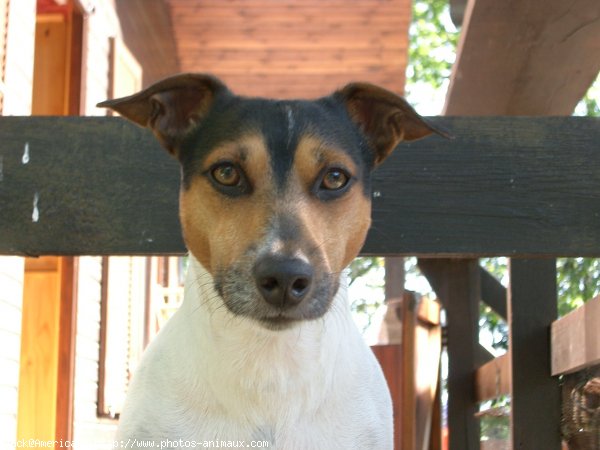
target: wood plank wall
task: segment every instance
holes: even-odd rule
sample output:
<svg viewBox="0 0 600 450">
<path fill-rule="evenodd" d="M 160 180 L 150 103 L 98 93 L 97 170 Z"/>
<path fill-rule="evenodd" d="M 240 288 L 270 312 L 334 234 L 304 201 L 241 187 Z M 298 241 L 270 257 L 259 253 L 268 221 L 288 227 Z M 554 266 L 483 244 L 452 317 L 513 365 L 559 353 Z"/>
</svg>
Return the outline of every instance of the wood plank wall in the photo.
<svg viewBox="0 0 600 450">
<path fill-rule="evenodd" d="M 0 343 L 0 366 L 3 372 L 0 376 L 0 448 L 8 448 L 16 440 L 17 420 L 18 391 L 21 331 L 24 259 L 16 257 L 0 257 Z"/>
<path fill-rule="evenodd" d="M 322 96 L 350 81 L 367 81 L 381 85 L 401 94 L 404 86 L 411 4 L 409 0 L 304 0 L 231 0 L 227 2 L 202 0 L 169 0 L 181 71 L 210 72 L 222 78 L 233 90 L 241 94 L 287 98 Z"/>
<path fill-rule="evenodd" d="M 33 66 L 34 54 L 35 28 L 36 0 L 31 0 L 10 1 L 9 5 L 6 44 L 4 82 L 3 115 L 31 115 Z"/>
<path fill-rule="evenodd" d="M 0 448 L 10 448 L 17 436 L 18 389 L 20 360 L 24 261 L 22 258 L 0 257 L 0 341 L 2 345 L 0 349 L 0 366 L 2 370 L 0 377 Z M 24 0 L 14 1 L 0 0 L 0 22 L 3 35 L 0 39 L 3 68 L 2 72 L 3 90 L 3 114 L 20 114 L 27 115 L 31 113 L 31 102 L 35 25 L 35 0 Z"/>
<path fill-rule="evenodd" d="M 4 93 L 4 81 L 5 63 L 6 43 L 8 20 L 8 12 L 9 0 L 0 0 L 0 112 L 1 110 Z"/>
</svg>

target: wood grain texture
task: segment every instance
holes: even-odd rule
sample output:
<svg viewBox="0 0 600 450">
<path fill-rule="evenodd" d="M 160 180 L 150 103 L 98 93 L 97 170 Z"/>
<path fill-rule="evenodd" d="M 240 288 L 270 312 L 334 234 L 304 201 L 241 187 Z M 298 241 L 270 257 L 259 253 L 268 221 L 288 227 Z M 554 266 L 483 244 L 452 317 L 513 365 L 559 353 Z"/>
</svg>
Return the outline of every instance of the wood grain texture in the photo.
<svg viewBox="0 0 600 450">
<path fill-rule="evenodd" d="M 123 40 L 128 48 L 136 57 L 144 69 L 143 74 L 143 86 L 146 87 L 157 81 L 180 71 L 180 66 L 177 56 L 177 50 L 173 30 L 173 25 L 168 6 L 164 0 L 115 0 L 114 2 L 117 14 L 120 22 Z M 128 92 L 127 95 L 134 93 Z"/>
<path fill-rule="evenodd" d="M 29 439 L 34 436 L 38 439 L 53 441 L 56 437 L 56 425 L 59 359 L 61 272 L 60 258 L 48 257 L 49 263 L 43 266 L 48 267 L 54 263 L 55 271 L 42 270 L 38 271 L 35 263 L 30 266 L 26 260 L 23 290 L 23 299 L 19 389 L 18 420 L 17 439 Z"/>
<path fill-rule="evenodd" d="M 510 363 L 507 353 L 488 362 L 477 369 L 475 377 L 476 379 L 476 393 L 477 401 L 480 402 L 497 398 L 503 395 L 510 395 L 511 374 L 510 369 Z"/>
<path fill-rule="evenodd" d="M 292 0 L 262 0 L 215 2 L 206 1 L 168 0 L 180 67 L 184 71 L 213 72 L 234 89 L 245 95 L 258 96 L 275 96 L 287 98 L 320 96 L 351 81 L 367 81 L 382 85 L 398 93 L 403 91 L 406 66 L 411 5 L 408 0 L 358 0 L 350 2 L 337 0 L 310 0 L 299 2 Z"/>
<path fill-rule="evenodd" d="M 560 319 L 554 322 L 551 329 L 552 369 L 552 375 L 560 375 L 577 371 L 600 363 L 600 295 Z"/>
<path fill-rule="evenodd" d="M 571 114 L 574 108 L 598 74 L 600 67 L 600 2 L 596 0 L 504 0 L 478 0 L 467 2 L 463 26 L 446 103 L 445 115 L 566 115 Z"/>
<path fill-rule="evenodd" d="M 436 118 L 431 121 L 450 130 L 457 138 L 450 141 L 436 136 L 402 146 L 374 173 L 373 225 L 363 250 L 363 254 L 441 256 L 525 255 L 546 256 L 600 256 L 600 120 L 592 118 L 497 118 Z M 0 122 L 0 157 L 3 161 L 0 188 L 0 253 L 33 255 L 52 254 L 74 255 L 91 254 L 175 254 L 184 252 L 177 212 L 179 169 L 149 133 L 118 118 L 1 117 Z M 38 222 L 32 220 L 35 197 L 39 214 Z M 23 159 L 26 144 L 29 149 L 27 164 Z"/>
</svg>

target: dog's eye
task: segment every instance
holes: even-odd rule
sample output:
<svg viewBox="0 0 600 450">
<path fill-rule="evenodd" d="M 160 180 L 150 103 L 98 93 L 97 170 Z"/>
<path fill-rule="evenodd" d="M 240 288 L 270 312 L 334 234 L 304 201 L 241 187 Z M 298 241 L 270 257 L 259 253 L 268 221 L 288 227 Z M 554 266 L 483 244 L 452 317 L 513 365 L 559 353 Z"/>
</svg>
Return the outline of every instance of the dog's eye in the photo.
<svg viewBox="0 0 600 450">
<path fill-rule="evenodd" d="M 240 184 L 241 180 L 241 176 L 240 171 L 236 168 L 234 164 L 230 163 L 223 163 L 218 165 L 211 170 L 211 175 L 214 180 L 219 184 L 225 186 L 236 186 Z"/>
<path fill-rule="evenodd" d="M 321 184 L 320 188 L 326 190 L 335 191 L 339 190 L 345 187 L 348 183 L 350 179 L 349 175 L 343 170 L 338 168 L 334 168 L 328 170 L 324 175 Z"/>
</svg>

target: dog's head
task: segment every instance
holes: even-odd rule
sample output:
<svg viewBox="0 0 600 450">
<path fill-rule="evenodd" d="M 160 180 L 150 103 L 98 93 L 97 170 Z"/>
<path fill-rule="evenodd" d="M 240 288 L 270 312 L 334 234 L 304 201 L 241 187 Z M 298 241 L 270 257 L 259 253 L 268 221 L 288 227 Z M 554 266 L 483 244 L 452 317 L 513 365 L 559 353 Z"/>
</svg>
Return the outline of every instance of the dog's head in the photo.
<svg viewBox="0 0 600 450">
<path fill-rule="evenodd" d="M 339 274 L 359 252 L 370 225 L 370 174 L 401 141 L 418 139 L 437 131 L 428 124 L 401 98 L 381 88 L 365 83 L 350 84 L 330 96 L 312 101 L 282 101 L 239 97 L 233 94 L 215 77 L 198 74 L 182 74 L 162 81 L 135 95 L 101 103 L 140 125 L 149 127 L 167 151 L 180 161 L 182 172 L 180 212 L 184 238 L 189 250 L 214 277 L 216 289 L 231 312 L 253 318 L 269 328 L 280 329 L 299 320 L 319 318 L 327 311 L 338 288 Z"/>
</svg>

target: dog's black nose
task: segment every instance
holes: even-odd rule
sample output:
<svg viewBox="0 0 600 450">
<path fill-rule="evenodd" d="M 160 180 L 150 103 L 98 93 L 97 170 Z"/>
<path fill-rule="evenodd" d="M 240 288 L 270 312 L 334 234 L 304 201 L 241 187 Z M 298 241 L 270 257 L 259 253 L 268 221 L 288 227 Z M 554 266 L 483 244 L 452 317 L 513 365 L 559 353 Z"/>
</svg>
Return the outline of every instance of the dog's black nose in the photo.
<svg viewBox="0 0 600 450">
<path fill-rule="evenodd" d="M 307 295 L 311 289 L 313 277 L 313 269 L 309 264 L 300 259 L 294 258 L 289 258 L 267 255 L 259 259 L 255 265 L 253 270 L 253 274 L 259 291 L 265 300 L 272 305 L 280 307 L 291 307 L 299 304 Z"/>
</svg>

